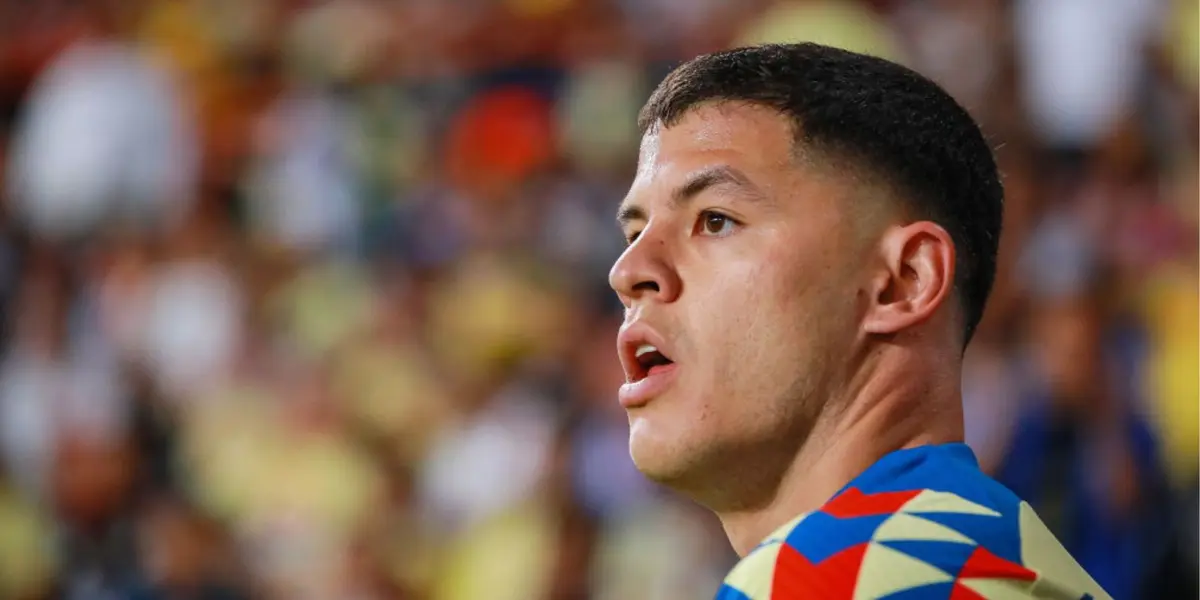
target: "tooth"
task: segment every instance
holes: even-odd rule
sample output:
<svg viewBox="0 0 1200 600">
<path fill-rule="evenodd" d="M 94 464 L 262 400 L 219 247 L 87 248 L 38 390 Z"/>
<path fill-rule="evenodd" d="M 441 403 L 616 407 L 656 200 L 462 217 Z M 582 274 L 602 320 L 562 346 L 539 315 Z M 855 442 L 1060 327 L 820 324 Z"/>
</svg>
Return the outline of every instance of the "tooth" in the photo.
<svg viewBox="0 0 1200 600">
<path fill-rule="evenodd" d="M 647 344 L 643 344 L 637 348 L 635 356 L 639 358 L 644 355 L 650 352 L 657 352 L 657 348 L 655 346 Z"/>
</svg>

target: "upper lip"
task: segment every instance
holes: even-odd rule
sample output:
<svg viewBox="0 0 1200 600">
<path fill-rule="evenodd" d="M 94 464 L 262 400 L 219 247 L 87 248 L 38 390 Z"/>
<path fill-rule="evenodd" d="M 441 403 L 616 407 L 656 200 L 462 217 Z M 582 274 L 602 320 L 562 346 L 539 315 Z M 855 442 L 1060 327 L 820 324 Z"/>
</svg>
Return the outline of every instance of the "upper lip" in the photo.
<svg viewBox="0 0 1200 600">
<path fill-rule="evenodd" d="M 618 352 L 620 360 L 627 382 L 631 383 L 639 381 L 647 376 L 648 370 L 642 366 L 636 355 L 637 349 L 644 344 L 652 345 L 666 358 L 673 360 L 671 352 L 666 345 L 664 338 L 651 326 L 643 321 L 631 321 L 622 326 L 618 335 Z"/>
</svg>

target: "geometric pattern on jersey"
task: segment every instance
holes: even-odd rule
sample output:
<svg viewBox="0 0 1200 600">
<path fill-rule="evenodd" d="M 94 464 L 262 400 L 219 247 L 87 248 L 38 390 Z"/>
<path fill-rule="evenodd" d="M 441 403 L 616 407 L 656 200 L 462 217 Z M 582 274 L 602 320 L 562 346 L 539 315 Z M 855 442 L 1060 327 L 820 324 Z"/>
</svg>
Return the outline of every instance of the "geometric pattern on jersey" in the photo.
<svg viewBox="0 0 1200 600">
<path fill-rule="evenodd" d="M 962 443 L 904 449 L 885 456 L 814 512 L 799 516 L 769 535 L 732 570 L 717 594 L 717 600 L 1048 600 L 1112 600 L 1070 557 L 1029 506 L 979 470 L 974 454 Z"/>
</svg>

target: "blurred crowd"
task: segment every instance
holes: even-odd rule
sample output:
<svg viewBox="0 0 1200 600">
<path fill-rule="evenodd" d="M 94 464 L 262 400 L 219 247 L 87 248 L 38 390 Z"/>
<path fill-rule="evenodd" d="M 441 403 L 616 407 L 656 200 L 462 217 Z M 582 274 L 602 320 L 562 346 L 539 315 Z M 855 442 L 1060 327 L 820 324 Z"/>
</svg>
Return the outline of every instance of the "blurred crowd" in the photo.
<svg viewBox="0 0 1200 600">
<path fill-rule="evenodd" d="M 637 161 L 636 112 L 657 81 L 682 59 L 735 44 L 811 40 L 881 55 L 911 66 L 941 83 L 978 118 L 997 151 L 1007 190 L 1007 219 L 995 292 L 968 356 L 964 378 L 968 439 L 986 468 L 1033 504 L 1079 560 L 1118 599 L 1196 598 L 1200 330 L 1197 170 L 1200 11 L 1190 0 L 0 0 L 0 599 L 177 599 L 680 600 L 711 597 L 734 557 L 713 516 L 643 481 L 628 457 L 613 338 L 622 315 L 605 278 L 624 244 L 612 217 Z"/>
</svg>

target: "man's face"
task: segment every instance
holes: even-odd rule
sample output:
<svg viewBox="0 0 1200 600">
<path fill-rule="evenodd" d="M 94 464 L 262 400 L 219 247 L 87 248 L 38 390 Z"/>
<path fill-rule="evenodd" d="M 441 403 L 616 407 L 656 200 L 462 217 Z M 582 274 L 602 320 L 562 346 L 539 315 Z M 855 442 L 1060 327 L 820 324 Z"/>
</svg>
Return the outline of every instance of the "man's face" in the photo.
<svg viewBox="0 0 1200 600">
<path fill-rule="evenodd" d="M 625 235 L 632 241 L 611 271 L 610 282 L 626 306 L 626 319 L 618 344 L 628 381 L 621 394 L 631 425 L 630 449 L 634 462 L 647 476 L 688 493 L 707 505 L 754 502 L 746 493 L 769 485 L 789 466 L 850 357 L 858 333 L 862 302 L 859 293 L 868 238 L 848 196 L 849 184 L 796 158 L 793 129 L 787 118 L 765 107 L 727 103 L 697 107 L 672 126 L 652 129 L 643 139 L 637 175 L 619 213 Z M 635 355 L 652 343 L 671 364 L 663 365 L 653 354 Z"/>
</svg>

